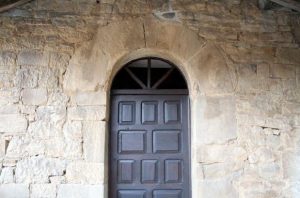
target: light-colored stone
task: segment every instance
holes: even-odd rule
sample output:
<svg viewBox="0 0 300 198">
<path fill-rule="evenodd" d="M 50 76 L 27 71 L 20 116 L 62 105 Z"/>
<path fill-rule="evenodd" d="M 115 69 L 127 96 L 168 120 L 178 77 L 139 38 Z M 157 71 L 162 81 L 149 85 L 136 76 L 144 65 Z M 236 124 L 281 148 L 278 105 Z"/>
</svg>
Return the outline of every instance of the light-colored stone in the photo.
<svg viewBox="0 0 300 198">
<path fill-rule="evenodd" d="M 7 66 L 14 65 L 15 63 L 16 58 L 16 54 L 10 51 L 2 51 L 4 52 L 0 52 L 0 66 Z"/>
<path fill-rule="evenodd" d="M 11 167 L 6 167 L 1 170 L 0 180 L 0 184 L 14 183 L 14 169 Z"/>
<path fill-rule="evenodd" d="M 57 198 L 65 198 L 69 197 L 76 198 L 95 198 L 104 197 L 104 189 L 103 185 L 88 185 L 70 184 L 63 184 L 58 186 Z"/>
<path fill-rule="evenodd" d="M 76 104 L 81 106 L 92 105 L 105 105 L 107 99 L 106 92 L 102 91 L 98 91 L 96 92 L 77 92 L 76 96 L 75 97 Z"/>
<path fill-rule="evenodd" d="M 58 136 L 63 133 L 62 132 L 62 128 L 66 118 L 66 107 L 62 106 L 40 106 L 42 107 L 38 107 L 36 111 L 37 117 L 35 122 L 31 123 L 30 124 L 28 129 L 29 133 L 33 134 L 36 138 L 44 139 L 48 139 L 49 137 L 53 137 Z"/>
<path fill-rule="evenodd" d="M 20 65 L 30 65 L 41 66 L 48 66 L 49 62 L 49 55 L 50 54 L 35 50 L 23 50 L 25 51 L 21 51 L 21 52 L 18 56 L 17 64 Z"/>
<path fill-rule="evenodd" d="M 16 85 L 17 86 L 21 88 L 36 88 L 38 84 L 39 73 L 36 68 L 28 68 L 27 67 L 23 68 L 19 69 L 21 70 L 17 70 L 16 75 L 14 81 Z"/>
<path fill-rule="evenodd" d="M 106 148 L 105 141 L 105 136 L 106 124 L 105 122 L 97 121 L 85 121 L 83 124 L 83 138 L 84 140 L 83 145 L 84 159 L 90 162 L 104 163 L 105 157 L 105 152 Z"/>
<path fill-rule="evenodd" d="M 21 95 L 23 103 L 23 104 L 28 105 L 41 105 L 46 104 L 47 100 L 47 90 L 45 89 L 40 88 L 36 89 L 25 89 L 23 90 Z"/>
<path fill-rule="evenodd" d="M 196 189 L 195 187 L 195 190 L 197 190 L 199 198 L 211 198 L 215 197 L 222 198 L 237 198 L 238 196 L 238 194 L 237 189 L 235 189 L 232 183 L 231 179 L 227 178 L 223 178 L 225 179 L 206 180 L 200 181 Z"/>
<path fill-rule="evenodd" d="M 194 103 L 194 107 L 192 111 L 193 115 L 194 122 L 193 127 L 197 132 L 196 137 L 197 135 L 197 141 L 203 143 L 223 143 L 236 138 L 237 137 L 236 124 L 236 115 L 235 98 L 232 96 L 227 96 L 223 97 L 198 97 Z"/>
<path fill-rule="evenodd" d="M 20 113 L 19 106 L 17 105 L 6 105 L 4 106 L 0 106 L 0 114 L 16 114 Z"/>
<path fill-rule="evenodd" d="M 15 174 L 17 184 L 18 183 L 49 183 L 49 176 L 59 176 L 63 175 L 66 168 L 66 164 L 65 160 L 54 158 L 46 158 L 42 156 L 38 156 L 36 157 L 26 158 L 22 160 L 18 161 Z"/>
<path fill-rule="evenodd" d="M 0 117 L 0 132 L 17 133 L 22 132 L 26 132 L 27 126 L 28 125 L 27 121 L 25 117 L 19 114 L 6 114 L 8 115 L 1 114 Z"/>
<path fill-rule="evenodd" d="M 33 184 L 30 186 L 31 192 L 31 198 L 56 198 L 56 185 L 54 184 Z"/>
<path fill-rule="evenodd" d="M 69 107 L 68 110 L 68 118 L 71 120 L 81 120 L 90 121 L 88 120 L 95 121 L 100 121 L 104 120 L 106 116 L 105 117 L 106 111 L 106 107 L 104 106 L 80 106 L 76 107 Z"/>
<path fill-rule="evenodd" d="M 89 163 L 82 161 L 76 161 L 78 162 L 74 162 L 70 163 L 67 167 L 66 174 L 66 179 L 68 183 L 77 184 L 103 184 L 104 176 L 104 164 L 102 163 Z"/>
<path fill-rule="evenodd" d="M 282 164 L 283 162 L 283 174 L 284 178 L 294 181 L 299 181 L 300 179 L 300 167 L 299 165 L 300 161 L 300 157 L 297 153 L 286 151 L 288 152 L 284 152 L 282 158 L 283 156 Z"/>
<path fill-rule="evenodd" d="M 208 164 L 213 163 L 224 163 L 228 161 L 233 162 L 231 163 L 236 162 L 243 161 L 247 159 L 247 154 L 246 150 L 242 147 L 237 145 L 207 145 L 199 147 L 197 155 L 198 159 L 197 160 L 202 163 Z"/>
<path fill-rule="evenodd" d="M 29 186 L 24 184 L 3 184 L 5 185 L 0 185 L 0 197 L 7 198 L 29 198 Z"/>
</svg>

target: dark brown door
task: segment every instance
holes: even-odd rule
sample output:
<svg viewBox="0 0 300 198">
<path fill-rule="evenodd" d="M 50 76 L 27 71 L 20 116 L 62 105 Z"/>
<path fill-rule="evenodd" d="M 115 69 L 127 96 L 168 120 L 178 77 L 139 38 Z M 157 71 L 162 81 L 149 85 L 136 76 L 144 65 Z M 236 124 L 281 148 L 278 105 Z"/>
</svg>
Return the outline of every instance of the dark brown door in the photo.
<svg viewBox="0 0 300 198">
<path fill-rule="evenodd" d="M 188 119 L 188 95 L 112 95 L 110 146 L 110 198 L 190 198 L 190 169 Z"/>
</svg>

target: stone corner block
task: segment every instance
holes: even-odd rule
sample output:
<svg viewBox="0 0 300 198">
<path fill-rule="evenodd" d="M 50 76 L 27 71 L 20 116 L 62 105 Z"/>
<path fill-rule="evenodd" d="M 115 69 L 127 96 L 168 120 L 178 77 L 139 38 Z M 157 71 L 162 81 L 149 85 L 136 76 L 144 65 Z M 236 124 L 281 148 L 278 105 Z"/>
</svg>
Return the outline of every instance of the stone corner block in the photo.
<svg viewBox="0 0 300 198">
<path fill-rule="evenodd" d="M 89 163 L 81 161 L 71 162 L 67 167 L 66 172 L 66 177 L 67 183 L 80 184 L 103 184 L 104 178 L 104 164 L 102 163 Z"/>
</svg>

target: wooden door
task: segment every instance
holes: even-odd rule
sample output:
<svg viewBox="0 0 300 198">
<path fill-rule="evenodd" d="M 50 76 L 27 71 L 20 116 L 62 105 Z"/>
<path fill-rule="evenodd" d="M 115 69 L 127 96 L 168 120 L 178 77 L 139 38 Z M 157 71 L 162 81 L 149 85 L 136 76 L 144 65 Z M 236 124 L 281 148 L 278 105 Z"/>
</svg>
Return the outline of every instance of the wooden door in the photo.
<svg viewBox="0 0 300 198">
<path fill-rule="evenodd" d="M 111 112 L 110 151 L 110 171 L 109 184 L 110 198 L 190 198 L 190 151 L 189 147 L 188 112 L 188 95 L 112 95 Z"/>
</svg>

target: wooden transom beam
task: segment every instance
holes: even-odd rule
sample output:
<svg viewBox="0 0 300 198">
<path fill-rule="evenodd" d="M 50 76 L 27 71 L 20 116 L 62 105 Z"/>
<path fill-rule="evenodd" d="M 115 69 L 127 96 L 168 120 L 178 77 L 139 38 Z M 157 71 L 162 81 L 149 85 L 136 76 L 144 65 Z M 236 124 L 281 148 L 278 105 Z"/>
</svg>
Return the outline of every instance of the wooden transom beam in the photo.
<svg viewBox="0 0 300 198">
<path fill-rule="evenodd" d="M 300 12 L 300 2 L 298 2 L 294 0 L 258 0 L 258 2 L 260 9 L 266 9 L 266 5 L 267 6 L 269 2 L 272 2 L 287 8 L 294 10 L 298 12 Z"/>
<path fill-rule="evenodd" d="M 8 1 L 3 4 L 0 4 L 0 13 L 16 7 L 29 2 L 33 0 L 19 0 L 17 1 Z"/>
</svg>

